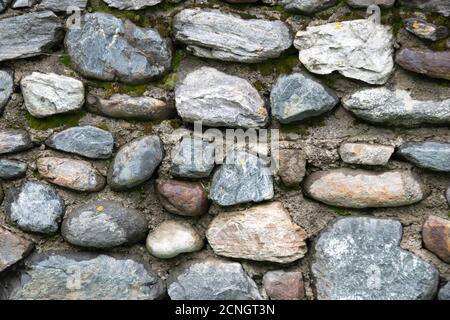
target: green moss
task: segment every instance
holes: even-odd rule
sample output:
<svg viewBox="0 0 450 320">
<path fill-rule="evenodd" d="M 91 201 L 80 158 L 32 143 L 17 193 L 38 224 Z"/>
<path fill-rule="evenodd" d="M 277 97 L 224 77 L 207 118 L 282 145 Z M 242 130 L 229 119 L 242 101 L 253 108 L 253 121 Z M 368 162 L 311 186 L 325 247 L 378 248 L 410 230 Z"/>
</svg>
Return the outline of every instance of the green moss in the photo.
<svg viewBox="0 0 450 320">
<path fill-rule="evenodd" d="M 97 123 L 96 127 L 103 130 L 108 131 L 109 131 L 109 128 L 106 122 L 102 122 L 98 124 Z"/>
<path fill-rule="evenodd" d="M 395 35 L 397 35 L 400 30 L 404 27 L 404 20 L 402 16 L 401 9 L 397 7 L 395 7 L 391 9 L 386 9 L 382 10 L 381 19 L 381 23 L 384 25 L 390 25 L 392 28 L 394 36 Z"/>
<path fill-rule="evenodd" d="M 183 121 L 180 119 L 177 118 L 175 119 L 170 120 L 170 124 L 173 129 L 177 129 L 181 127 L 183 125 Z"/>
<path fill-rule="evenodd" d="M 60 58 L 60 62 L 67 67 L 69 67 L 71 64 L 71 59 L 69 55 L 66 51 L 64 51 Z"/>
<path fill-rule="evenodd" d="M 434 42 L 433 42 L 429 44 L 429 48 L 433 50 L 434 51 L 446 51 L 448 50 L 447 45 L 447 39 L 446 39 L 438 41 Z"/>
<path fill-rule="evenodd" d="M 260 92 L 265 90 L 266 88 L 266 87 L 262 81 L 258 80 L 256 80 L 253 84 L 254 87 Z"/>
<path fill-rule="evenodd" d="M 91 82 L 95 87 L 103 89 L 105 98 L 108 98 L 115 94 L 126 94 L 132 96 L 142 96 L 145 92 L 147 87 L 145 84 L 141 85 L 130 85 L 114 82 L 110 82 L 95 80 L 91 80 Z"/>
<path fill-rule="evenodd" d="M 179 49 L 177 50 L 176 50 L 172 59 L 172 64 L 171 66 L 172 72 L 163 77 L 156 85 L 158 87 L 169 91 L 174 89 L 177 81 L 178 79 L 178 70 L 182 60 L 185 56 L 185 52 L 183 50 Z"/>
<path fill-rule="evenodd" d="M 141 27 L 149 27 L 150 23 L 149 19 L 145 15 L 145 10 L 129 11 L 131 10 L 119 10 L 114 8 L 110 8 L 104 1 L 100 0 L 89 0 L 87 8 L 89 12 L 102 12 L 110 14 L 115 16 L 121 19 L 127 19 L 131 21 L 137 25 Z"/>
<path fill-rule="evenodd" d="M 83 118 L 87 113 L 83 111 L 75 114 L 65 114 L 57 115 L 45 118 L 36 118 L 29 114 L 25 114 L 28 122 L 28 126 L 33 129 L 38 130 L 46 130 L 63 126 L 67 128 L 73 127 L 78 125 L 81 118 Z"/>
<path fill-rule="evenodd" d="M 262 76 L 268 76 L 273 74 L 277 75 L 284 74 L 288 74 L 292 72 L 293 68 L 299 64 L 298 52 L 294 53 L 286 53 L 280 56 L 279 58 L 270 60 L 266 62 L 255 65 Z"/>
<path fill-rule="evenodd" d="M 344 208 L 338 207 L 332 207 L 333 210 L 337 215 L 342 216 L 349 216 L 353 213 L 352 212 Z"/>
</svg>

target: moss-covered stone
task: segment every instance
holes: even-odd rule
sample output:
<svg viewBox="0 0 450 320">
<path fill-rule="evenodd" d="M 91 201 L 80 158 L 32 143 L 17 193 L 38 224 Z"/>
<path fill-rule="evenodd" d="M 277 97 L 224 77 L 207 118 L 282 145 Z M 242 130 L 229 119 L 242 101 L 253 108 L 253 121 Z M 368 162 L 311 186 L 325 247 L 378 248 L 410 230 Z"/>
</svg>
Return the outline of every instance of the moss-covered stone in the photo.
<svg viewBox="0 0 450 320">
<path fill-rule="evenodd" d="M 26 116 L 29 128 L 37 130 L 42 130 L 42 131 L 54 128 L 61 127 L 67 128 L 74 127 L 79 125 L 79 121 L 87 114 L 83 111 L 75 114 L 65 114 L 57 115 L 45 118 L 36 118 L 31 115 L 27 113 Z"/>
</svg>

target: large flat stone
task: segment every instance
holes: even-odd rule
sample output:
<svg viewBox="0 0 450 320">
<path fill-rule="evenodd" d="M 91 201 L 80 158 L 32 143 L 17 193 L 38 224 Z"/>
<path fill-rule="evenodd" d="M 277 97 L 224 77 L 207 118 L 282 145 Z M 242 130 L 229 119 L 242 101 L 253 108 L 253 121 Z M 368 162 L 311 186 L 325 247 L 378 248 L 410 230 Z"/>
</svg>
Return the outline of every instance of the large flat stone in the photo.
<svg viewBox="0 0 450 320">
<path fill-rule="evenodd" d="M 339 2 L 336 0 L 278 0 L 278 4 L 282 6 L 289 11 L 294 11 L 310 15 L 314 13 L 331 7 L 337 4 Z"/>
<path fill-rule="evenodd" d="M 450 144 L 446 143 L 432 142 L 424 142 L 422 143 L 405 143 L 400 146 L 396 154 L 402 158 L 414 164 L 419 167 L 435 171 L 446 172 L 450 172 Z"/>
<path fill-rule="evenodd" d="M 433 51 L 428 49 L 410 48 L 404 48 L 396 53 L 396 63 L 403 67 L 404 69 L 421 74 L 434 78 L 450 80 L 450 51 Z"/>
<path fill-rule="evenodd" d="M 36 9 L 39 10 L 48 10 L 59 13 L 72 13 L 67 11 L 71 8 L 79 8 L 82 12 L 86 8 L 88 0 L 42 0 L 37 4 Z"/>
</svg>

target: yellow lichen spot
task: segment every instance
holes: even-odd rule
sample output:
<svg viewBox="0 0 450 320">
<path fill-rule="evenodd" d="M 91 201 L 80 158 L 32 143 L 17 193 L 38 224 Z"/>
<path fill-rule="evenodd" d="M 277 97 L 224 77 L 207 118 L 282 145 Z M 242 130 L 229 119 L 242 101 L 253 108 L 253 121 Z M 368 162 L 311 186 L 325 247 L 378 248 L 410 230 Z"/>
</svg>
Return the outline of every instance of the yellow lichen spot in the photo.
<svg viewBox="0 0 450 320">
<path fill-rule="evenodd" d="M 342 29 L 343 25 L 343 23 L 341 22 L 336 22 L 336 24 L 335 29 L 338 30 Z"/>
<path fill-rule="evenodd" d="M 97 211 L 99 212 L 103 212 L 104 211 L 104 207 L 103 206 L 99 206 L 98 208 L 97 206 Z"/>
<path fill-rule="evenodd" d="M 267 114 L 267 111 L 263 106 L 259 108 L 259 115 L 263 118 L 265 118 Z"/>
<path fill-rule="evenodd" d="M 240 163 L 242 167 L 245 165 L 245 160 L 244 159 L 240 159 Z"/>
<path fill-rule="evenodd" d="M 429 31 L 429 28 L 426 28 L 422 31 L 425 33 L 429 33 L 430 29 Z"/>
<path fill-rule="evenodd" d="M 416 22 L 412 25 L 413 29 L 419 29 L 420 27 L 420 25 Z"/>
</svg>

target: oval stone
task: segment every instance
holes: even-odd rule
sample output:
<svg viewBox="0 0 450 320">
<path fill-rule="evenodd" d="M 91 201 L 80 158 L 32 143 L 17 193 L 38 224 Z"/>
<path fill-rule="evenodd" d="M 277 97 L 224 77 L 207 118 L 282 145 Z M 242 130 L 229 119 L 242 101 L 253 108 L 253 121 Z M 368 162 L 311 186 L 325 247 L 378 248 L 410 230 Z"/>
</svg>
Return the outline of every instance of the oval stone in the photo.
<svg viewBox="0 0 450 320">
<path fill-rule="evenodd" d="M 24 151 L 29 149 L 33 147 L 33 144 L 29 135 L 25 130 L 17 129 L 0 129 L 0 154 L 4 154 L 13 153 Z"/>
<path fill-rule="evenodd" d="M 450 220 L 449 220 L 435 216 L 429 216 L 425 222 L 423 226 L 422 233 L 423 240 L 425 248 L 437 255 L 441 259 L 447 263 L 450 263 Z"/>
<path fill-rule="evenodd" d="M 432 142 L 425 142 L 421 143 L 404 143 L 398 148 L 397 155 L 421 168 L 442 172 L 450 172 L 450 144 L 446 143 Z"/>
<path fill-rule="evenodd" d="M 407 70 L 428 76 L 434 78 L 450 80 L 450 51 L 433 51 L 428 49 L 412 48 L 404 48 L 396 53 L 396 62 L 402 67 Z"/>
<path fill-rule="evenodd" d="M 28 167 L 27 163 L 20 161 L 16 160 L 0 159 L 0 179 L 8 180 L 12 180 L 21 178 L 25 176 Z"/>
</svg>

